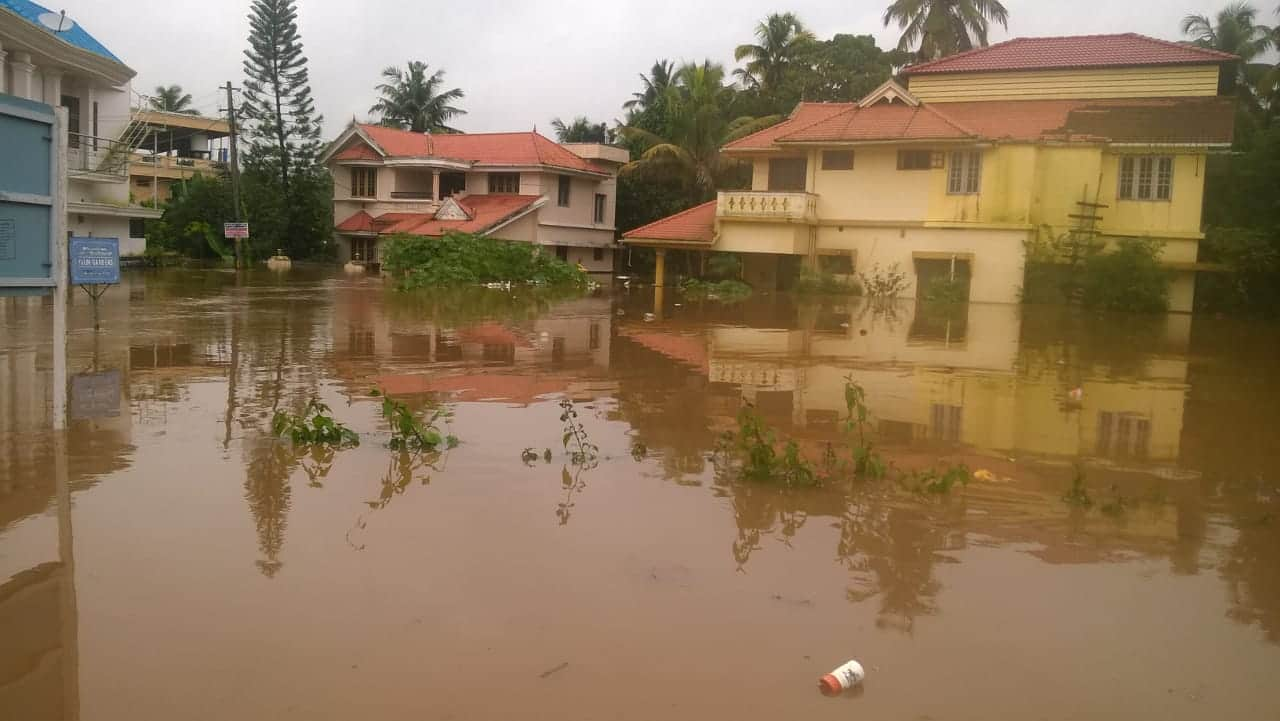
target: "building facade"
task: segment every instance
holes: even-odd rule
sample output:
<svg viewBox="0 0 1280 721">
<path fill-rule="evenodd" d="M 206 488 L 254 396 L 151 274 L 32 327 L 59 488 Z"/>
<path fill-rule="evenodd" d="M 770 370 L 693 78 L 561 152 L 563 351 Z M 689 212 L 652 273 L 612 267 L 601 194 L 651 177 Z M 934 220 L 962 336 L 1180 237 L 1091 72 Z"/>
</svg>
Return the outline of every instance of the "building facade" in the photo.
<svg viewBox="0 0 1280 721">
<path fill-rule="evenodd" d="M 196 175 L 216 175 L 227 171 L 227 139 L 231 133 L 227 120 L 191 114 L 167 112 L 150 109 L 141 109 L 134 112 L 134 120 L 141 128 L 129 165 L 129 190 L 133 200 L 159 207 L 173 197 L 175 188 Z"/>
<path fill-rule="evenodd" d="M 453 230 L 548 246 L 562 259 L 582 265 L 592 272 L 611 272 L 613 264 L 617 172 L 628 159 L 628 152 L 611 146 L 595 144 L 558 144 L 534 132 L 434 135 L 353 122 L 321 157 L 334 176 L 334 215 L 340 260 L 378 266 L 381 239 L 396 232 L 437 237 Z"/>
<path fill-rule="evenodd" d="M 130 82 L 136 73 L 66 14 L 54 12 L 27 0 L 0 0 L 0 93 L 68 109 L 67 230 L 71 236 L 118 237 L 122 255 L 139 255 L 146 249 L 140 221 L 160 217 L 161 211 L 143 207 L 130 196 L 129 169 L 137 125 L 133 120 Z"/>
<path fill-rule="evenodd" d="M 1101 36 L 1017 39 L 905 69 L 906 87 L 891 80 L 857 103 L 802 103 L 785 122 L 728 144 L 722 151 L 754 166 L 751 190 L 721 192 L 715 201 L 627 233 L 623 242 L 644 246 L 744 253 L 744 279 L 756 286 L 785 287 L 803 264 L 837 274 L 873 273 L 895 267 L 906 275 L 908 296 L 920 293 L 936 278 L 965 281 L 972 302 L 1015 303 L 1021 297 L 1027 244 L 1070 237 L 1105 246 L 1127 236 L 1161 241 L 1163 262 L 1176 272 L 1170 294 L 1170 310 L 1191 311 L 1198 263 L 1206 156 L 1231 147 L 1235 101 L 1219 95 L 1221 69 L 1233 56 L 1132 34 Z"/>
</svg>

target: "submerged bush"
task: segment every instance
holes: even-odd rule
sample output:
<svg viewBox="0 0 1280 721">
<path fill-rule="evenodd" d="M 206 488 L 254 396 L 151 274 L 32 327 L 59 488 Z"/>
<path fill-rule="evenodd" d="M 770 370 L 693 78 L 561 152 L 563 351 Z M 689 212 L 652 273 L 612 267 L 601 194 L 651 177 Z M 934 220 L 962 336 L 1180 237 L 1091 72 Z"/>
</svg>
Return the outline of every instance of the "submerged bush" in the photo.
<svg viewBox="0 0 1280 721">
<path fill-rule="evenodd" d="M 1203 261 L 1223 264 L 1226 272 L 1201 274 L 1197 284 L 1196 302 L 1197 310 L 1274 316 L 1280 314 L 1280 227 L 1270 232 L 1245 228 L 1210 228 L 1201 246 L 1201 257 Z"/>
<path fill-rule="evenodd" d="M 338 422 L 332 417 L 330 407 L 316 399 L 311 399 L 300 415 L 294 415 L 284 411 L 277 411 L 272 418 L 272 431 L 277 436 L 287 438 L 295 444 L 304 444 L 327 445 L 342 447 L 359 445 L 359 436 L 346 426 Z"/>
<path fill-rule="evenodd" d="M 737 280 L 708 281 L 691 278 L 681 282 L 680 289 L 683 295 L 690 299 L 715 299 L 727 301 L 735 301 L 744 299 L 752 295 L 753 291 L 752 287 L 744 282 Z"/>
<path fill-rule="evenodd" d="M 383 264 L 402 289 L 503 282 L 585 287 L 587 283 L 586 274 L 575 266 L 544 252 L 539 245 L 459 233 L 450 233 L 441 238 L 401 234 L 391 235 L 386 242 L 383 251 Z"/>
<path fill-rule="evenodd" d="M 1084 260 L 1080 278 L 1081 302 L 1085 307 L 1103 310 L 1131 312 L 1167 312 L 1169 289 L 1172 273 L 1161 265 L 1159 258 L 1161 243 L 1148 239 L 1121 239 L 1114 251 L 1095 254 Z"/>
<path fill-rule="evenodd" d="M 948 305 L 966 303 L 969 297 L 969 283 L 965 280 L 940 277 L 933 280 L 926 286 L 921 295 L 922 300 L 932 303 Z"/>
<path fill-rule="evenodd" d="M 840 277 L 828 272 L 817 272 L 807 269 L 802 269 L 794 287 L 795 293 L 814 295 L 858 295 L 862 294 L 862 288 L 857 282 Z"/>
</svg>

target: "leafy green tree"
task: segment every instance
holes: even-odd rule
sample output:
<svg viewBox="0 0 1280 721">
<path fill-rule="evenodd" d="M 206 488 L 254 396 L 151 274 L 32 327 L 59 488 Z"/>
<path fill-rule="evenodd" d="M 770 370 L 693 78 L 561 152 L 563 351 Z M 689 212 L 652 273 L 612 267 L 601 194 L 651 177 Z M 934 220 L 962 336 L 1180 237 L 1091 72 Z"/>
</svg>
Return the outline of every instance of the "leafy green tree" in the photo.
<svg viewBox="0 0 1280 721">
<path fill-rule="evenodd" d="M 624 167 L 624 172 L 643 172 L 651 177 L 658 176 L 679 180 L 694 192 L 690 203 L 711 198 L 726 178 L 741 171 L 741 162 L 722 155 L 721 147 L 726 143 L 778 122 L 777 115 L 760 118 L 729 116 L 735 97 L 735 90 L 725 83 L 724 67 L 708 60 L 700 64 L 686 63 L 676 72 L 674 84 L 668 86 L 663 102 L 666 110 L 666 134 L 662 135 L 634 126 L 620 128 L 623 136 L 643 148 L 640 158 Z"/>
<path fill-rule="evenodd" d="M 210 244 L 205 229 L 221 228 L 223 222 L 231 217 L 232 203 L 229 182 L 223 177 L 198 174 L 183 183 L 174 185 L 173 194 L 166 204 L 161 218 L 147 224 L 147 245 L 149 251 L 169 251 L 191 258 L 215 258 L 221 255 L 216 247 Z"/>
<path fill-rule="evenodd" d="M 637 112 L 643 112 L 656 106 L 674 80 L 674 64 L 668 60 L 663 59 L 655 61 L 648 75 L 640 74 L 640 78 L 643 86 L 640 92 L 633 93 L 633 97 L 623 104 L 624 109 Z"/>
<path fill-rule="evenodd" d="M 757 89 L 764 93 L 776 91 L 784 82 L 788 72 L 810 48 L 816 39 L 795 14 L 789 12 L 770 15 L 755 27 L 756 44 L 737 45 L 734 55 L 737 61 L 747 60 L 745 67 L 734 71 L 734 75 L 745 87 Z"/>
<path fill-rule="evenodd" d="M 1007 29 L 1008 11 L 999 0 L 894 0 L 882 17 L 885 27 L 895 23 L 903 31 L 898 46 L 901 51 L 916 48 L 915 53 L 918 61 L 926 61 L 988 45 L 989 24 L 994 21 Z"/>
<path fill-rule="evenodd" d="M 826 102 L 856 102 L 890 78 L 894 72 L 910 62 L 911 54 L 897 49 L 886 51 L 878 47 L 873 36 L 838 34 L 829 40 L 817 43 L 808 55 L 808 64 L 798 82 L 803 100 Z"/>
<path fill-rule="evenodd" d="M 332 197 L 321 197 L 320 191 L 330 182 L 327 171 L 316 163 L 320 147 L 320 117 L 316 114 L 309 84 L 307 63 L 297 25 L 295 0 L 253 0 L 249 16 L 250 34 L 244 67 L 246 74 L 243 96 L 244 135 L 249 144 L 245 157 L 245 194 L 254 246 L 281 247 L 294 257 L 310 256 L 323 251 L 332 232 L 331 214 Z M 257 203 L 259 213 L 251 212 Z"/>
<path fill-rule="evenodd" d="M 383 125 L 419 132 L 454 133 L 461 132 L 447 124 L 454 118 L 467 113 L 453 104 L 466 96 L 460 88 L 442 89 L 445 72 L 442 68 L 428 75 L 429 65 L 420 61 L 410 61 L 404 70 L 394 66 L 385 68 L 382 73 L 385 82 L 376 86 L 382 97 L 371 107 L 370 112 L 380 114 Z"/>
<path fill-rule="evenodd" d="M 551 124 L 558 141 L 562 143 L 612 143 L 614 139 L 614 133 L 606 123 L 594 123 L 584 116 L 578 116 L 567 124 L 560 118 L 553 119 Z"/>
<path fill-rule="evenodd" d="M 1274 77 L 1272 65 L 1255 61 L 1272 47 L 1276 39 L 1272 29 L 1257 22 L 1258 10 L 1248 2 L 1241 1 L 1228 4 L 1213 18 L 1200 14 L 1186 15 L 1181 23 L 1182 32 L 1198 46 L 1229 53 L 1240 57 L 1232 73 L 1222 73 L 1222 91 L 1235 93 L 1246 111 L 1261 114 L 1270 93 L 1262 88 Z"/>
<path fill-rule="evenodd" d="M 190 107 L 193 101 L 192 95 L 184 92 L 180 85 L 174 84 L 167 86 L 157 86 L 154 90 L 154 96 L 149 99 L 150 107 L 155 110 L 188 115 L 197 115 L 198 111 Z"/>
</svg>

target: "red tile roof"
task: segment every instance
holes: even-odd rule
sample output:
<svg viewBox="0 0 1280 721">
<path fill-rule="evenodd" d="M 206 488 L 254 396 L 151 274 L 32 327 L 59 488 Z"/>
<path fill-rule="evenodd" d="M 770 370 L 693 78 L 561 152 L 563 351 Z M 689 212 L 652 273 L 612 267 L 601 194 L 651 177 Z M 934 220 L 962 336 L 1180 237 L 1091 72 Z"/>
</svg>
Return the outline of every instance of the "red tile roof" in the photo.
<svg viewBox="0 0 1280 721">
<path fill-rule="evenodd" d="M 658 332 L 651 332 L 623 327 L 618 329 L 619 335 L 626 337 L 654 351 L 679 362 L 685 363 L 707 373 L 709 369 L 709 361 L 705 338 L 700 335 L 687 335 Z"/>
<path fill-rule="evenodd" d="M 623 237 L 628 239 L 665 240 L 680 242 L 693 242 L 709 244 L 715 240 L 714 226 L 717 202 L 713 200 L 624 233 Z"/>
<path fill-rule="evenodd" d="M 450 231 L 473 233 L 481 233 L 530 209 L 542 197 L 533 196 L 489 194 L 469 196 L 457 202 L 471 215 L 470 219 L 458 220 L 437 220 L 431 213 L 385 213 L 374 219 L 364 211 L 360 211 L 340 223 L 336 228 L 339 232 L 377 232 L 381 234 L 407 233 L 412 235 L 441 236 Z"/>
<path fill-rule="evenodd" d="M 567 149 L 535 132 L 463 134 L 436 134 L 418 133 L 376 125 L 358 124 L 359 129 L 375 142 L 389 157 L 433 157 L 485 165 L 508 166 L 548 166 L 592 173 L 607 174 L 606 170 L 576 155 Z"/>
<path fill-rule="evenodd" d="M 931 107 L 881 102 L 864 108 L 853 104 L 844 111 L 825 120 L 779 136 L 776 140 L 779 144 L 798 142 L 836 142 L 962 139 L 973 137 L 973 133 Z"/>
<path fill-rule="evenodd" d="M 1225 144 L 1232 142 L 1236 108 L 1230 97 L 1100 100 L 1050 100 L 959 102 L 936 106 L 939 112 L 982 137 L 993 140 L 1052 140 L 1103 141 L 1121 143 Z"/>
<path fill-rule="evenodd" d="M 796 131 L 845 111 L 855 105 L 851 103 L 823 103 L 801 102 L 787 119 L 765 129 L 726 144 L 723 149 L 728 150 L 768 150 L 774 148 L 773 143 L 780 135 Z"/>
<path fill-rule="evenodd" d="M 1234 55 L 1131 33 L 1119 34 L 1057 37 L 1019 38 L 908 67 L 902 71 L 906 75 L 964 72 L 985 72 L 1081 68 L 1220 63 L 1237 59 Z"/>
<path fill-rule="evenodd" d="M 380 160 L 382 156 L 365 142 L 359 139 L 354 139 L 333 157 L 334 160 Z"/>
<path fill-rule="evenodd" d="M 343 232 L 355 233 L 356 232 L 376 232 L 374 219 L 366 211 L 361 210 L 341 222 L 336 226 L 336 230 Z"/>
</svg>

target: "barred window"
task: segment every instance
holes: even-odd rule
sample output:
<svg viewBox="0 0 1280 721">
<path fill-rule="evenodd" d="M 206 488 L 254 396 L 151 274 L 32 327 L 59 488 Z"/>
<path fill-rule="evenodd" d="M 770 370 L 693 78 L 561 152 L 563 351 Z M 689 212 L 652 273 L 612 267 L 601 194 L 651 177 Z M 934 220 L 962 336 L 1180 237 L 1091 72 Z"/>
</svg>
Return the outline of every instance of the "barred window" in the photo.
<svg viewBox="0 0 1280 721">
<path fill-rule="evenodd" d="M 1123 200 L 1171 201 L 1173 180 L 1173 158 L 1169 156 L 1127 156 L 1120 159 L 1118 197 Z"/>
<path fill-rule="evenodd" d="M 951 153 L 948 177 L 948 194 L 975 194 L 979 192 L 980 188 L 982 157 L 981 151 L 958 151 Z"/>
<path fill-rule="evenodd" d="M 351 197 L 360 198 L 372 198 L 377 196 L 376 186 L 377 168 L 367 168 L 357 167 L 351 169 Z"/>
<path fill-rule="evenodd" d="M 822 169 L 827 171 L 842 170 L 853 170 L 854 166 L 854 151 L 823 151 L 821 156 L 822 164 Z"/>
<path fill-rule="evenodd" d="M 520 178 L 519 173 L 490 173 L 488 177 L 489 193 L 494 194 L 519 194 Z"/>
</svg>

